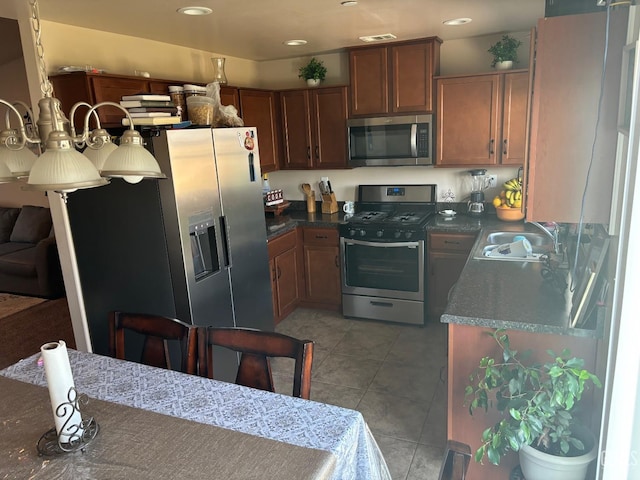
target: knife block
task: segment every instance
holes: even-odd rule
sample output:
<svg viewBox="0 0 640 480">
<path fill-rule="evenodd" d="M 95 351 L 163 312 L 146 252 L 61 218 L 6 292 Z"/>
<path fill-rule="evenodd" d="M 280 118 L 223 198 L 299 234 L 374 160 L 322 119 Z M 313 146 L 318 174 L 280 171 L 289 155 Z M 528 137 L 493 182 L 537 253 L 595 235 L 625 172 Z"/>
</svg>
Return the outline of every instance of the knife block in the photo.
<svg viewBox="0 0 640 480">
<path fill-rule="evenodd" d="M 329 194 L 322 194 L 322 201 L 321 210 L 323 214 L 332 214 L 338 212 L 338 206 L 336 198 L 334 192 Z"/>
</svg>

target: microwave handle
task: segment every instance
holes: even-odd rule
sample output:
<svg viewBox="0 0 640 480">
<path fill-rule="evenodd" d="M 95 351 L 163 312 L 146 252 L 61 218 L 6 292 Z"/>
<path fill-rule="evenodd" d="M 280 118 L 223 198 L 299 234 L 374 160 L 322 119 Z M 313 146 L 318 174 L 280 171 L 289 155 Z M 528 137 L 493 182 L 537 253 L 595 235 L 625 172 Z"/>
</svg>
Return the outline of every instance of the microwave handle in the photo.
<svg viewBox="0 0 640 480">
<path fill-rule="evenodd" d="M 413 158 L 417 158 L 418 154 L 417 147 L 417 133 L 418 127 L 417 123 L 413 123 L 411 126 L 411 131 L 410 135 L 411 139 L 410 144 L 411 150 L 411 154 Z"/>
</svg>

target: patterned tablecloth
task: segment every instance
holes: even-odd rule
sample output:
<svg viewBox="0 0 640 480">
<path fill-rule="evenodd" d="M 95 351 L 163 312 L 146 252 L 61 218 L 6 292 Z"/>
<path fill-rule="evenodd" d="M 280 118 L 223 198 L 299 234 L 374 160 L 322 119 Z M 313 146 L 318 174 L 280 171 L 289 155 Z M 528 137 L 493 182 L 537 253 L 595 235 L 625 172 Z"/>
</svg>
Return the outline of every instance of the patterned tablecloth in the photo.
<svg viewBox="0 0 640 480">
<path fill-rule="evenodd" d="M 331 452 L 337 459 L 334 479 L 382 480 L 391 478 L 383 457 L 361 413 L 340 407 L 253 389 L 218 381 L 69 349 L 69 356 L 76 389 L 89 397 L 224 428 L 303 447 L 314 448 Z M 0 371 L 0 375 L 46 387 L 45 369 L 37 363 L 38 353 Z"/>
</svg>

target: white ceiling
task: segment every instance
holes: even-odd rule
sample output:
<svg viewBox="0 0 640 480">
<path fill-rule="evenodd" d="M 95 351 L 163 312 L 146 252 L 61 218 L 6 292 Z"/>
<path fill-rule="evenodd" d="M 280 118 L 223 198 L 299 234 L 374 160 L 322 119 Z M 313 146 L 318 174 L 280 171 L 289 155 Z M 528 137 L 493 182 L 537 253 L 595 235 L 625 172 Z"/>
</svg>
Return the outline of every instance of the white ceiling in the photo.
<svg viewBox="0 0 640 480">
<path fill-rule="evenodd" d="M 50 21 L 150 39 L 216 53 L 259 61 L 301 56 L 336 51 L 345 47 L 362 44 L 358 36 L 392 33 L 400 40 L 438 35 L 444 41 L 481 35 L 528 30 L 544 15 L 544 0 L 359 0 L 358 6 L 342 7 L 339 0 L 109 0 L 39 0 L 41 18 Z M 179 7 L 199 5 L 211 8 L 214 12 L 208 16 L 191 17 L 175 13 Z M 455 27 L 443 26 L 443 20 L 468 16 L 474 20 L 466 25 Z M 306 46 L 290 47 L 282 44 L 288 39 L 304 39 L 309 42 Z M 43 43 L 46 43 L 46 32 L 43 28 Z"/>
</svg>

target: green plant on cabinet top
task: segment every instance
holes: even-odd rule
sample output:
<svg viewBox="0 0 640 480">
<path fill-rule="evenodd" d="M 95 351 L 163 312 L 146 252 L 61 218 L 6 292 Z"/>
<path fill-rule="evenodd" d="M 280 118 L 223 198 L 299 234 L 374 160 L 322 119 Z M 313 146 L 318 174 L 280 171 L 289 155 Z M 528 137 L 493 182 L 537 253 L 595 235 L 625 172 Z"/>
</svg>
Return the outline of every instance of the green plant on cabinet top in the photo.
<svg viewBox="0 0 640 480">
<path fill-rule="evenodd" d="M 501 40 L 492 45 L 487 51 L 494 56 L 491 66 L 494 67 L 498 62 L 511 61 L 515 63 L 518 63 L 517 52 L 518 48 L 521 46 L 522 42 L 508 35 L 503 35 Z"/>
</svg>

